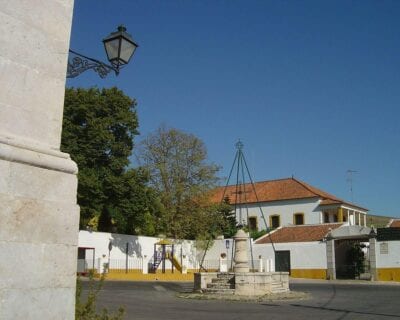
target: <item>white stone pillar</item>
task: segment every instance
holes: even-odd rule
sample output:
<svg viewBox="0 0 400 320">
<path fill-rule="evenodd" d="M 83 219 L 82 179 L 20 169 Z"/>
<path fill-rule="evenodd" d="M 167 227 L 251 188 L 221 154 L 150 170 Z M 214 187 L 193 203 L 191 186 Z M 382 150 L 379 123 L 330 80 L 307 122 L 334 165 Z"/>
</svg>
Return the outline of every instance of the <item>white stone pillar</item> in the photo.
<svg viewBox="0 0 400 320">
<path fill-rule="evenodd" d="M 142 274 L 148 274 L 148 267 L 149 261 L 147 257 L 148 256 L 144 256 L 142 259 Z"/>
<path fill-rule="evenodd" d="M 369 239 L 369 245 L 370 243 L 369 250 L 369 256 L 370 268 L 371 280 L 374 281 L 378 280 L 377 274 L 378 276 L 377 267 L 377 242 L 375 237 L 373 237 Z"/>
<path fill-rule="evenodd" d="M 262 257 L 260 255 L 259 259 L 258 272 L 262 273 L 264 270 L 262 269 L 264 269 Z"/>
<path fill-rule="evenodd" d="M 269 272 L 275 272 L 275 267 L 274 260 L 272 259 L 268 259 L 269 267 Z"/>
<path fill-rule="evenodd" d="M 73 6 L 73 0 L 10 1 L 0 0 L 0 187 L 0 319 L 28 319 L 32 320 L 47 319 L 73 320 L 74 316 L 79 216 L 79 208 L 76 203 L 77 177 L 77 167 L 67 154 L 60 152 L 60 147 L 67 62 Z"/>
<path fill-rule="evenodd" d="M 241 229 L 239 229 L 233 239 L 235 243 L 234 261 L 235 263 L 234 268 L 234 272 L 249 272 L 248 257 L 248 249 L 247 245 L 248 237 L 246 233 Z"/>
<path fill-rule="evenodd" d="M 183 255 L 182 258 L 182 274 L 187 274 L 188 264 L 188 259 L 186 255 Z"/>
<path fill-rule="evenodd" d="M 97 260 L 97 270 L 99 274 L 102 274 L 106 272 L 105 268 L 104 267 L 104 259 L 101 257 L 100 256 Z"/>
<path fill-rule="evenodd" d="M 228 272 L 227 260 L 226 257 L 224 257 L 220 256 L 219 261 L 219 272 L 224 273 Z"/>
<path fill-rule="evenodd" d="M 327 264 L 327 274 L 328 280 L 335 280 L 336 278 L 336 271 L 335 252 L 335 240 L 333 239 L 328 239 L 326 242 L 326 246 Z"/>
<path fill-rule="evenodd" d="M 355 225 L 355 217 L 354 212 L 353 210 L 350 214 L 350 225 Z M 350 210 L 349 211 L 350 213 Z"/>
<path fill-rule="evenodd" d="M 364 212 L 363 216 L 364 220 L 364 226 L 367 226 L 366 217 L 367 216 Z"/>
</svg>

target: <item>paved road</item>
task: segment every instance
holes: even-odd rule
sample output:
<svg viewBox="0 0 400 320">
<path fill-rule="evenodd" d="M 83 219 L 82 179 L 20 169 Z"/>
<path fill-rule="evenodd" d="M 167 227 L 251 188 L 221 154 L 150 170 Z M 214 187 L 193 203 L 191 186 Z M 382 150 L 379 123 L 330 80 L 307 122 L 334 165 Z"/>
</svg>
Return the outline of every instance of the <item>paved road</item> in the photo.
<svg viewBox="0 0 400 320">
<path fill-rule="evenodd" d="M 168 320 L 182 320 L 186 319 L 195 320 L 234 320 L 249 319 L 253 320 L 278 319 L 314 319 L 335 320 L 366 319 L 381 320 L 400 319 L 400 285 L 365 284 L 355 283 L 351 284 L 341 283 L 295 281 L 290 285 L 293 291 L 309 292 L 310 296 L 309 300 L 296 301 L 262 302 L 264 303 L 182 299 L 177 297 L 178 292 L 190 291 L 192 285 L 188 283 L 140 282 L 125 282 L 107 281 L 98 299 L 98 306 L 113 309 L 120 305 L 124 305 L 126 312 L 125 320 L 155 320 L 159 319 Z"/>
</svg>

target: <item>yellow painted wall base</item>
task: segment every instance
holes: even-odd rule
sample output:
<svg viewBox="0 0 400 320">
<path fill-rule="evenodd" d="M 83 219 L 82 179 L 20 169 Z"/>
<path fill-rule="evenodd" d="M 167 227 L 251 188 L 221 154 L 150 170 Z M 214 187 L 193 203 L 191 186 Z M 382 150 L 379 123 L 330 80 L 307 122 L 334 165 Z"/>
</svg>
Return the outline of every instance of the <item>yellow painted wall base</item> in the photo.
<svg viewBox="0 0 400 320">
<path fill-rule="evenodd" d="M 377 280 L 380 281 L 399 281 L 400 283 L 400 268 L 378 268 L 377 271 Z"/>
<path fill-rule="evenodd" d="M 319 279 L 326 279 L 327 277 L 327 270 L 325 269 L 291 269 L 291 277 L 296 278 L 300 278 Z"/>
<path fill-rule="evenodd" d="M 125 269 L 110 269 L 109 272 L 112 273 L 126 273 Z M 142 270 L 140 269 L 132 269 L 128 270 L 128 273 L 142 273 Z"/>
<path fill-rule="evenodd" d="M 193 281 L 195 276 L 191 273 L 186 274 L 182 274 L 179 272 L 161 274 L 163 273 L 152 273 L 148 274 L 136 273 L 126 273 L 114 272 L 110 272 L 106 274 L 106 280 L 120 280 L 143 281 Z"/>
<path fill-rule="evenodd" d="M 142 274 L 138 269 L 138 272 L 131 272 L 127 273 L 118 271 L 114 272 L 112 271 L 106 274 L 106 279 L 111 280 L 120 280 L 143 281 L 194 281 L 194 275 L 191 271 L 186 274 L 182 274 L 179 272 L 171 273 L 170 269 L 165 271 L 167 272 L 164 274 L 158 272 L 155 274 Z M 291 269 L 291 277 L 296 278 L 321 279 L 327 279 L 327 269 Z M 400 282 L 400 268 L 377 268 L 377 281 L 395 281 Z"/>
<path fill-rule="evenodd" d="M 110 268 L 109 273 L 114 274 L 136 274 L 142 274 L 142 269 L 129 269 L 127 273 L 125 269 L 111 269 Z M 162 270 L 163 269 L 159 268 L 156 270 L 156 274 L 162 274 Z M 165 269 L 165 274 L 172 274 L 172 270 L 171 269 L 167 269 L 166 271 Z M 176 273 L 181 274 L 181 272 L 179 270 L 175 269 L 173 273 L 175 274 Z M 193 272 L 195 272 L 194 270 Z M 188 272 L 189 274 L 189 271 Z"/>
</svg>

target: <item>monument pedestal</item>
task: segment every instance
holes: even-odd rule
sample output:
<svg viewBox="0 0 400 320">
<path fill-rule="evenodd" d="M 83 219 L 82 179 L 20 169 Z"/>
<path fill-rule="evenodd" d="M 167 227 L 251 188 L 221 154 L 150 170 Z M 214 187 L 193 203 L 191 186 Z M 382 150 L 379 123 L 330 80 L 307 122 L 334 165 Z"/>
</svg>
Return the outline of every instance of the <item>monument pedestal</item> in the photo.
<svg viewBox="0 0 400 320">
<path fill-rule="evenodd" d="M 242 230 L 244 229 L 239 229 L 234 237 L 233 237 L 235 249 L 234 256 L 234 272 L 237 273 L 237 272 L 242 273 L 249 272 L 247 242 L 249 239 L 248 235 Z"/>
<path fill-rule="evenodd" d="M 208 272 L 204 273 L 195 273 L 194 282 L 194 291 L 197 292 L 224 295 L 257 296 L 269 294 L 280 293 L 289 291 L 289 272 L 249 272 L 248 255 L 248 249 L 247 242 L 249 239 L 248 235 L 240 228 L 233 238 L 235 247 L 234 258 L 234 272 L 228 272 L 212 273 Z"/>
<path fill-rule="evenodd" d="M 203 272 L 201 273 L 195 273 L 194 282 L 194 291 L 204 293 L 218 294 L 222 295 L 227 294 L 231 294 L 243 296 L 260 296 L 270 294 L 280 293 L 289 291 L 289 272 L 269 272 L 261 273 L 257 272 L 235 273 L 229 273 Z M 230 279 L 225 284 L 215 280 L 223 277 Z M 218 286 L 216 286 L 216 283 L 220 283 L 220 291 Z"/>
</svg>

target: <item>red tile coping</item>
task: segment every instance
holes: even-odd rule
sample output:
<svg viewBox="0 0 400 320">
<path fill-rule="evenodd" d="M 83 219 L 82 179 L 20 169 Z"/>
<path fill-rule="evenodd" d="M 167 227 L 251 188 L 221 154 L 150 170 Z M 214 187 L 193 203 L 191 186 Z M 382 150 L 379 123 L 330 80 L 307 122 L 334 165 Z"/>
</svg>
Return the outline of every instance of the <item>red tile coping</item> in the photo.
<svg viewBox="0 0 400 320">
<path fill-rule="evenodd" d="M 281 227 L 277 229 L 262 237 L 255 241 L 255 244 L 271 243 L 271 238 L 273 243 L 303 242 L 321 241 L 328 233 L 330 231 L 340 227 L 344 223 L 328 223 L 330 224 L 311 225 L 291 226 L 287 226 Z"/>
</svg>

